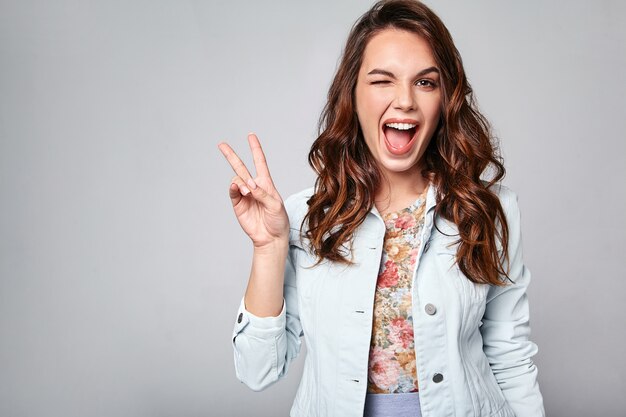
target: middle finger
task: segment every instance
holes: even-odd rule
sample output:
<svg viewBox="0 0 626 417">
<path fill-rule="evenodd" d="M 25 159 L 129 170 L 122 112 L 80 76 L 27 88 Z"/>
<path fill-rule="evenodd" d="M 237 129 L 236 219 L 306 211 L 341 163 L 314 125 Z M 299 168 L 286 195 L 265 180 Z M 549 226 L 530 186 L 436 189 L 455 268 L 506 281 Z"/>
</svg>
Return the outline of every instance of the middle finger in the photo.
<svg viewBox="0 0 626 417">
<path fill-rule="evenodd" d="M 260 142 L 257 136 L 253 133 L 248 133 L 248 140 L 252 153 L 257 176 L 261 176 L 268 177 L 271 181 L 271 176 L 268 168 L 266 158 L 261 146 Z"/>
</svg>

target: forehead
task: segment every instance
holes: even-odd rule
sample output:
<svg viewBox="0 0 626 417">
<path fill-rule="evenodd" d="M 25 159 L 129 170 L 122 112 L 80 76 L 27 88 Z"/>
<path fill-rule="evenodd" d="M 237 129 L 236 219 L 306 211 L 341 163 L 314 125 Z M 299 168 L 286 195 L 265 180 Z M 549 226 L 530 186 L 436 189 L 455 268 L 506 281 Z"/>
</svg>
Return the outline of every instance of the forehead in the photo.
<svg viewBox="0 0 626 417">
<path fill-rule="evenodd" d="M 374 68 L 381 67 L 389 68 L 395 66 L 406 67 L 410 67 L 411 70 L 420 69 L 436 65 L 431 48 L 427 41 L 421 36 L 412 32 L 396 29 L 385 29 L 373 36 L 368 42 L 364 52 L 362 64 L 362 69 L 369 71 Z"/>
</svg>

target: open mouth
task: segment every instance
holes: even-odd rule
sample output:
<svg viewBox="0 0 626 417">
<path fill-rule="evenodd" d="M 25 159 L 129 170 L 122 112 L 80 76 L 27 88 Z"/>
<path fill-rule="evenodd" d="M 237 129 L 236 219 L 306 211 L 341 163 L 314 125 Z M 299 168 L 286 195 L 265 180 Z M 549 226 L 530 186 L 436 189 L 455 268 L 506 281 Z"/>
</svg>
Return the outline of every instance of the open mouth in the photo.
<svg viewBox="0 0 626 417">
<path fill-rule="evenodd" d="M 389 152 L 396 155 L 400 155 L 409 152 L 416 138 L 419 125 L 412 123 L 387 123 L 383 125 L 383 132 L 385 143 Z"/>
</svg>

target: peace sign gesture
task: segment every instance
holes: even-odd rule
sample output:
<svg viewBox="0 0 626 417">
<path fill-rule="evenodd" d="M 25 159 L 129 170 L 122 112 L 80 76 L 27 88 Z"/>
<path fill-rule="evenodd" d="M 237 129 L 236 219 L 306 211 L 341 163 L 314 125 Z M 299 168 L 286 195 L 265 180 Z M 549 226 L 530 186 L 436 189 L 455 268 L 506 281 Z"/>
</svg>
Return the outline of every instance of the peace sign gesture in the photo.
<svg viewBox="0 0 626 417">
<path fill-rule="evenodd" d="M 287 245 L 289 234 L 289 220 L 281 197 L 273 184 L 263 151 L 257 136 L 251 132 L 248 136 L 248 140 L 252 153 L 257 176 L 253 178 L 245 165 L 229 145 L 223 142 L 218 145 L 219 149 L 226 158 L 236 175 L 231 181 L 229 193 L 235 214 L 243 230 L 251 239 L 256 249 L 269 247 L 277 243 L 283 245 Z"/>
</svg>

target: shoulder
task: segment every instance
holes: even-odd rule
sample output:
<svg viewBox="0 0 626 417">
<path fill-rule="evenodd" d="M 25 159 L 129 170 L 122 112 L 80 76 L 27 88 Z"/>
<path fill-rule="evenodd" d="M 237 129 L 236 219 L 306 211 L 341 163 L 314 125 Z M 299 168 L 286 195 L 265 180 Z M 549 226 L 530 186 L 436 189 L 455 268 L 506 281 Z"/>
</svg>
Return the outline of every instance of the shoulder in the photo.
<svg viewBox="0 0 626 417">
<path fill-rule="evenodd" d="M 285 199 L 284 204 L 286 210 L 289 218 L 291 228 L 299 230 L 303 220 L 308 210 L 308 206 L 307 202 L 314 193 L 314 187 L 310 187 L 291 195 Z"/>
<path fill-rule="evenodd" d="M 505 185 L 499 184 L 495 184 L 490 188 L 498 197 L 503 210 L 508 223 L 510 227 L 512 223 L 519 223 L 521 217 L 518 200 L 517 193 Z M 513 224 L 514 227 L 518 225 Z"/>
<path fill-rule="evenodd" d="M 493 185 L 490 189 L 499 199 L 505 214 L 507 218 L 516 216 L 519 210 L 518 205 L 518 197 L 517 193 L 507 186 L 499 183 Z"/>
<path fill-rule="evenodd" d="M 497 183 L 488 189 L 497 196 L 500 202 L 507 224 L 509 235 L 509 242 L 517 240 L 521 237 L 521 214 L 518 202 L 518 197 L 517 193 L 507 186 L 500 183 Z"/>
<path fill-rule="evenodd" d="M 490 188 L 499 198 L 506 220 L 509 233 L 509 244 L 519 241 L 521 238 L 521 214 L 518 202 L 518 194 L 506 186 L 501 184 L 496 184 Z"/>
</svg>

